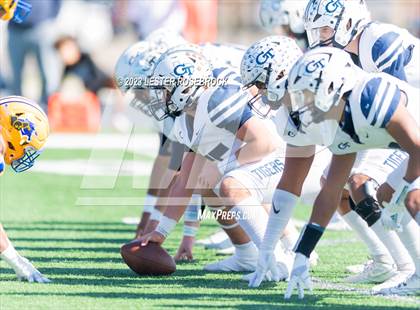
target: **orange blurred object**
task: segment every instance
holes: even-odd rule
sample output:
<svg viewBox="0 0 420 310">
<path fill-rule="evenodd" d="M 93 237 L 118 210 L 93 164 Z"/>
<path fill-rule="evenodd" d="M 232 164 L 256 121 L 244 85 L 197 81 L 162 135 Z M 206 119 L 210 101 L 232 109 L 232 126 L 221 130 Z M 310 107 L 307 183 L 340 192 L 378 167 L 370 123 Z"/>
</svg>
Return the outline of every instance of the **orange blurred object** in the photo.
<svg viewBox="0 0 420 310">
<path fill-rule="evenodd" d="M 50 122 L 51 130 L 54 132 L 96 132 L 100 129 L 101 113 L 100 104 L 96 95 L 91 92 L 86 92 L 78 98 L 69 98 L 59 93 L 52 94 L 48 101 L 48 117 Z"/>
<path fill-rule="evenodd" d="M 184 35 L 187 40 L 194 43 L 211 42 L 216 41 L 217 37 L 217 14 L 218 0 L 181 0 L 186 9 L 187 15 L 187 19 L 186 24 L 184 30 Z"/>
</svg>

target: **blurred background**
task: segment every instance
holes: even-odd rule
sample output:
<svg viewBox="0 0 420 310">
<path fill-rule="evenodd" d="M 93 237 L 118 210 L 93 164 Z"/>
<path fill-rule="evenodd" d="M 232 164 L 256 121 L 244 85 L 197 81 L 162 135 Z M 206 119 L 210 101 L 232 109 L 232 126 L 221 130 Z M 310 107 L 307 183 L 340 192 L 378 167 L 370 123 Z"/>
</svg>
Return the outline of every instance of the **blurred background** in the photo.
<svg viewBox="0 0 420 310">
<path fill-rule="evenodd" d="M 53 131 L 58 132 L 96 132 L 100 130 L 126 132 L 131 128 L 123 99 L 114 86 L 113 72 L 116 61 L 123 51 L 132 44 L 160 27 L 168 27 L 181 33 L 189 40 L 196 43 L 201 42 L 235 43 L 248 46 L 256 40 L 269 34 L 261 27 L 259 19 L 259 1 L 243 0 L 28 0 L 32 5 L 32 12 L 23 24 L 7 23 L 0 23 L 0 95 L 21 95 L 37 100 L 48 113 Z M 398 25 L 407 29 L 418 37 L 420 36 L 420 6 L 418 0 L 367 0 L 373 19 Z M 142 119 L 139 123 L 147 126 Z"/>
</svg>

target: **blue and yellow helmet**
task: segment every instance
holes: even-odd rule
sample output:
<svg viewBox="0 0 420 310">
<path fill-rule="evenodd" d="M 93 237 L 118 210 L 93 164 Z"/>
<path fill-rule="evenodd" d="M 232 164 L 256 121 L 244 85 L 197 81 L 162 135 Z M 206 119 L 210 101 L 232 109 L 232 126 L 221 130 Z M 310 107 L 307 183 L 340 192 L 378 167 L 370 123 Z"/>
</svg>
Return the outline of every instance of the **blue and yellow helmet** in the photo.
<svg viewBox="0 0 420 310">
<path fill-rule="evenodd" d="M 33 101 L 23 97 L 17 96 L 0 97 L 0 125 L 1 133 L 4 143 L 4 162 L 12 167 L 17 172 L 22 172 L 32 167 L 35 160 L 40 154 L 49 134 L 49 125 L 47 116 L 39 106 Z"/>
<path fill-rule="evenodd" d="M 32 5 L 24 1 L 20 0 L 0 0 L 0 19 L 7 21 L 11 20 L 17 23 L 21 23 L 29 14 L 31 10 L 32 6 Z"/>
</svg>

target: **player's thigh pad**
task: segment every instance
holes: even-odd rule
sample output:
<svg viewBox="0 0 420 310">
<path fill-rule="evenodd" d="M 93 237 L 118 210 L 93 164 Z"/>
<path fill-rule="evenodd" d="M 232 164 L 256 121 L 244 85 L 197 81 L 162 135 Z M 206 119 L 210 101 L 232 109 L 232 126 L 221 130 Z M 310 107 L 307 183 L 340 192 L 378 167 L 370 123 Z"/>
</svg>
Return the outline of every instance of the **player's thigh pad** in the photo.
<svg viewBox="0 0 420 310">
<path fill-rule="evenodd" d="M 284 169 L 284 158 L 281 158 L 271 155 L 258 162 L 244 165 L 228 172 L 224 175 L 214 189 L 215 193 L 220 197 L 220 188 L 221 184 L 225 178 L 231 177 L 238 181 L 241 185 L 241 188 L 246 188 L 250 193 L 254 197 L 263 203 L 271 203 L 273 195 Z"/>
</svg>

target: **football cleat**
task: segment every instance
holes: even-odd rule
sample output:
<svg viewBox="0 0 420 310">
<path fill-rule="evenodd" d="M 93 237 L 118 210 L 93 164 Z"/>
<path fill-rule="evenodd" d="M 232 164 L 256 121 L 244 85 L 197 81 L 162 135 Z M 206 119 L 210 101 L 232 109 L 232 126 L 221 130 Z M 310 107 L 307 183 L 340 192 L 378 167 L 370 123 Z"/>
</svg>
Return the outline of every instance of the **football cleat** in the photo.
<svg viewBox="0 0 420 310">
<path fill-rule="evenodd" d="M 224 249 L 217 250 L 216 253 L 218 255 L 231 255 L 235 253 L 235 248 L 236 247 L 232 246 Z"/>
<path fill-rule="evenodd" d="M 254 271 L 256 267 L 258 259 L 258 255 L 248 257 L 244 258 L 245 257 L 239 257 L 235 254 L 230 257 L 223 260 L 208 264 L 208 265 L 204 266 L 203 270 L 207 271 L 216 272 L 235 272 Z"/>
<path fill-rule="evenodd" d="M 385 288 L 379 291 L 377 294 L 386 295 L 401 295 L 399 296 L 407 295 L 416 295 L 420 293 L 420 278 L 418 275 L 414 274 L 405 281 L 393 287 L 389 288 Z"/>
<path fill-rule="evenodd" d="M 344 281 L 351 283 L 381 283 L 387 280 L 396 275 L 396 271 L 393 265 L 389 263 L 377 261 L 373 261 L 372 264 L 367 264 L 363 270 L 363 271 L 357 274 L 347 277 Z"/>
<path fill-rule="evenodd" d="M 227 234 L 222 230 L 220 230 L 215 233 L 204 239 L 201 239 L 196 241 L 196 245 L 202 245 L 206 248 L 211 249 L 221 249 L 229 247 L 227 246 L 218 246 L 223 244 L 228 240 L 230 243 L 230 240 Z"/>
<path fill-rule="evenodd" d="M 405 282 L 413 275 L 415 271 L 413 266 L 411 264 L 408 269 L 402 270 L 398 270 L 397 274 L 386 281 L 380 284 L 373 287 L 372 289 L 372 293 L 375 294 L 380 294 L 381 291 L 389 289 L 397 286 L 401 283 Z"/>
<path fill-rule="evenodd" d="M 369 260 L 363 264 L 359 264 L 347 266 L 345 269 L 345 270 L 347 273 L 351 273 L 355 274 L 360 273 L 365 269 L 367 265 L 369 265 L 373 263 L 373 260 Z"/>
</svg>

